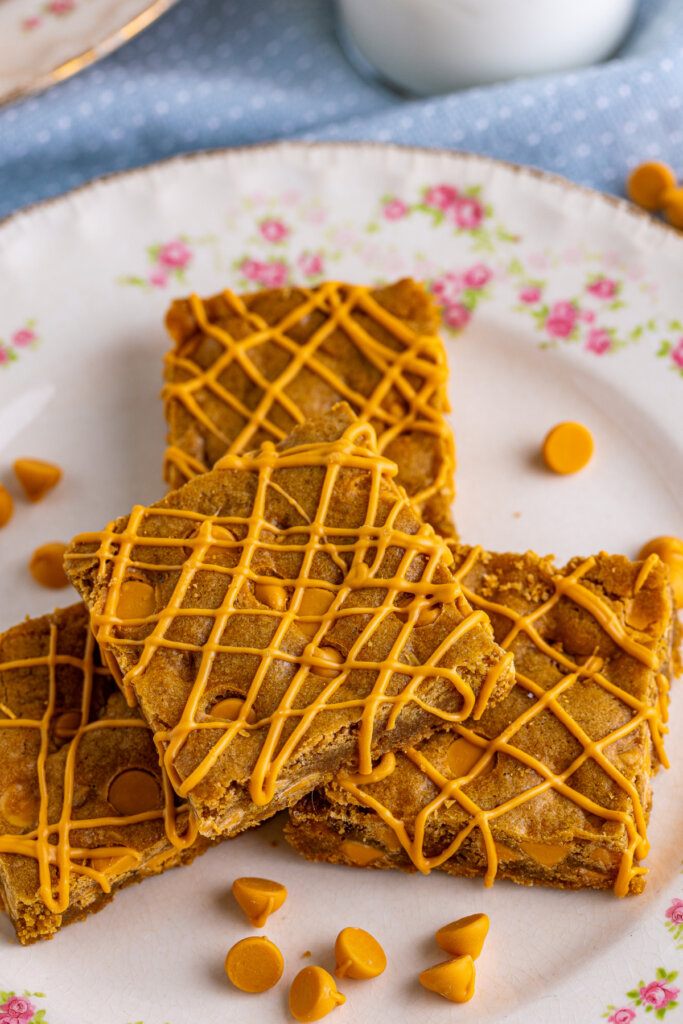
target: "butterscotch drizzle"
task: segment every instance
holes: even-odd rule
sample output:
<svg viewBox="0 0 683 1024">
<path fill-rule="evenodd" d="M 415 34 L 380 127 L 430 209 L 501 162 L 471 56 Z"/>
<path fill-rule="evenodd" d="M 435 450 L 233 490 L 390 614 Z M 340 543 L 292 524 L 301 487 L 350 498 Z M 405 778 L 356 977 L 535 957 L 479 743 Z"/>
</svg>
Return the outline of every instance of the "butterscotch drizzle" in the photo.
<svg viewBox="0 0 683 1024">
<path fill-rule="evenodd" d="M 177 814 L 184 809 L 175 807 L 173 791 L 161 772 L 164 808 L 127 815 L 116 815 L 77 819 L 72 818 L 72 812 L 79 744 L 85 734 L 107 730 L 148 729 L 146 723 L 139 717 L 90 719 L 95 675 L 109 676 L 108 672 L 94 662 L 95 640 L 90 631 L 84 631 L 84 646 L 82 656 L 58 653 L 58 625 L 51 621 L 47 651 L 43 654 L 0 663 L 0 675 L 15 670 L 48 670 L 48 691 L 44 712 L 40 718 L 19 717 L 7 706 L 0 704 L 0 710 L 7 718 L 0 718 L 0 730 L 39 732 L 40 744 L 35 764 L 39 801 L 36 828 L 23 834 L 0 834 L 0 853 L 29 857 L 37 862 L 39 878 L 38 894 L 47 909 L 55 914 L 62 914 L 69 906 L 72 874 L 86 876 L 98 883 L 105 893 L 110 892 L 110 872 L 92 866 L 104 859 L 113 858 L 120 864 L 125 856 L 128 870 L 141 862 L 143 856 L 138 850 L 121 844 L 88 848 L 71 845 L 71 832 L 76 831 L 111 827 L 119 834 L 121 827 L 163 818 L 168 839 L 179 849 L 187 848 L 195 839 L 198 832 L 190 819 L 182 836 L 177 830 Z M 62 808 L 58 820 L 49 821 L 49 793 L 46 767 L 58 693 L 56 672 L 59 666 L 70 666 L 80 671 L 82 683 L 79 721 L 70 740 L 64 764 Z M 51 868 L 56 869 L 56 879 L 52 878 Z"/>
<path fill-rule="evenodd" d="M 380 453 L 404 433 L 438 439 L 438 453 L 430 482 L 411 497 L 421 506 L 439 492 L 449 504 L 452 499 L 455 462 L 453 437 L 443 417 L 449 408 L 446 387 L 448 368 L 442 344 L 437 335 L 421 335 L 375 300 L 371 288 L 328 282 L 313 290 L 301 288 L 302 301 L 278 322 L 270 325 L 228 289 L 221 294 L 230 310 L 249 324 L 252 332 L 239 339 L 209 319 L 204 302 L 195 294 L 187 302 L 201 333 L 218 343 L 220 354 L 205 370 L 191 358 L 172 352 L 166 356 L 166 383 L 162 392 L 173 437 L 173 403 L 179 403 L 207 434 L 212 436 L 231 454 L 241 454 L 253 446 L 253 438 L 259 430 L 278 443 L 289 432 L 278 425 L 272 414 L 281 409 L 295 424 L 303 422 L 313 410 L 299 407 L 286 390 L 302 371 L 315 375 L 340 399 L 347 401 L 360 418 L 376 426 Z M 320 348 L 335 331 L 343 331 L 377 375 L 377 382 L 370 394 L 364 394 L 320 359 Z M 172 464 L 185 481 L 211 468 L 177 442 L 166 450 L 166 477 Z M 255 409 L 248 408 L 220 382 L 222 373 L 237 365 L 261 395 Z M 269 381 L 253 362 L 250 352 L 271 343 L 286 353 L 287 365 L 275 379 Z M 233 434 L 224 433 L 215 417 L 206 412 L 204 396 L 236 413 L 245 424 Z M 301 344 L 288 335 L 316 310 L 324 316 L 323 324 Z M 394 346 L 375 338 L 356 317 L 359 312 L 390 334 Z"/>
<path fill-rule="evenodd" d="M 628 842 L 622 854 L 614 888 L 617 897 L 627 895 L 632 879 L 647 872 L 637 862 L 648 854 L 646 816 L 637 788 L 608 757 L 605 751 L 618 740 L 635 732 L 644 722 L 649 728 L 654 752 L 661 763 L 668 768 L 662 737 L 666 731 L 668 682 L 661 672 L 656 673 L 658 696 L 654 706 L 618 687 L 601 672 L 603 660 L 593 655 L 581 665 L 542 639 L 534 624 L 565 596 L 591 614 L 599 625 L 624 652 L 654 672 L 659 668 L 656 652 L 644 646 L 627 633 L 614 611 L 600 596 L 579 582 L 595 565 L 595 558 L 587 558 L 568 575 L 554 574 L 552 596 L 524 616 L 507 605 L 487 600 L 463 583 L 483 553 L 480 547 L 473 548 L 455 574 L 470 605 L 509 619 L 512 626 L 501 646 L 509 650 L 521 631 L 531 638 L 538 650 L 563 668 L 565 674 L 547 691 L 526 675 L 516 672 L 516 684 L 535 699 L 528 709 L 491 740 L 482 737 L 466 724 L 455 724 L 452 730 L 482 752 L 468 773 L 453 779 L 446 778 L 419 749 L 411 748 L 405 754 L 433 783 L 439 792 L 415 817 L 412 837 L 405 823 L 363 787 L 389 777 L 396 763 L 385 757 L 368 777 L 340 772 L 335 782 L 363 805 L 373 810 L 393 831 L 416 868 L 424 873 L 439 867 L 455 855 L 471 832 L 479 828 L 487 860 L 485 886 L 492 885 L 498 870 L 498 856 L 490 823 L 551 789 L 572 802 L 583 811 L 624 826 Z M 560 703 L 560 696 L 579 679 L 595 683 L 631 710 L 631 719 L 599 740 L 592 740 Z M 543 762 L 513 744 L 515 734 L 544 710 L 551 711 L 581 745 L 581 753 L 560 773 L 553 772 Z M 488 771 L 501 751 L 533 770 L 542 781 L 489 810 L 483 809 L 464 791 L 468 784 Z M 590 758 L 617 784 L 630 801 L 631 813 L 603 806 L 569 785 L 572 776 Z M 468 822 L 440 854 L 429 857 L 424 854 L 425 833 L 431 816 L 456 801 L 469 816 Z M 640 590 L 657 560 L 648 560 L 641 569 L 634 588 Z"/>
<path fill-rule="evenodd" d="M 476 700 L 470 684 L 455 670 L 442 663 L 454 646 L 473 629 L 490 629 L 484 612 L 467 607 L 459 584 L 445 567 L 453 562 L 445 543 L 426 524 L 410 535 L 394 525 L 410 504 L 404 490 L 387 485 L 396 472 L 395 463 L 377 455 L 372 427 L 353 420 L 337 440 L 303 444 L 278 452 L 270 441 L 254 454 L 225 456 L 215 467 L 255 473 L 257 480 L 250 516 L 218 517 L 175 508 L 136 506 L 119 533 L 112 523 L 104 532 L 79 536 L 74 542 L 67 560 L 98 560 L 100 578 L 107 578 L 106 598 L 90 620 L 104 652 L 134 652 L 137 661 L 122 677 L 122 687 L 133 700 L 137 683 L 158 651 L 196 652 L 198 665 L 189 696 L 176 725 L 155 735 L 168 774 L 178 795 L 188 796 L 239 734 L 266 731 L 248 786 L 253 803 L 264 806 L 273 799 L 278 778 L 321 711 L 361 709 L 358 743 L 359 770 L 367 774 L 372 768 L 373 731 L 379 709 L 390 707 L 389 730 L 410 701 L 451 724 L 471 714 Z M 287 529 L 267 521 L 266 498 L 270 486 L 291 500 L 273 477 L 275 470 L 311 470 L 322 467 L 325 471 L 314 517 Z M 259 661 L 236 719 L 226 722 L 202 713 L 209 681 L 217 655 L 254 655 Z M 146 618 L 122 620 L 117 614 L 122 585 L 131 575 L 173 572 L 176 577 L 172 594 L 161 609 Z M 356 527 L 329 526 L 331 503 L 342 469 L 356 469 L 369 477 L 364 522 Z M 450 605 L 461 621 L 421 664 L 407 646 L 422 614 L 437 619 L 443 605 Z M 278 621 L 267 647 L 235 646 L 221 641 L 232 616 L 264 616 Z M 260 718 L 254 714 L 256 701 L 273 660 L 290 664 L 292 675 L 274 713 Z M 182 778 L 174 765 L 191 732 L 204 729 L 221 732 L 206 755 Z M 302 557 L 296 579 L 265 575 L 253 566 L 256 552 L 295 551 Z M 422 684 L 437 677 L 449 681 L 463 701 L 459 711 L 451 712 L 427 705 L 419 691 Z M 200 573 L 224 573 L 228 583 L 219 608 L 199 608 L 193 583 Z M 210 633 L 202 645 L 170 639 L 168 633 L 179 615 L 211 617 Z M 333 665 L 327 635 L 337 620 L 367 615 L 365 624 L 358 623 L 349 650 L 331 650 L 341 664 Z M 292 595 L 277 607 L 244 607 L 236 603 L 241 593 L 277 584 Z M 355 699 L 338 699 L 337 692 L 356 669 L 374 673 L 371 692 Z M 389 651 L 374 661 L 370 652 L 374 632 L 390 616 L 400 625 Z M 179 539 L 160 535 L 159 521 L 176 516 L 193 524 L 196 532 Z M 314 561 L 323 553 L 345 572 L 339 585 L 315 577 Z M 184 548 L 183 565 L 145 561 L 148 546 L 159 551 Z M 300 624 L 311 638 L 302 653 L 288 653 L 285 636 Z M 307 614 L 300 611 L 310 590 L 330 592 L 328 608 Z M 380 575 L 389 548 L 402 552 L 393 578 Z M 300 691 L 315 678 L 319 684 L 317 696 L 301 707 Z M 152 629 L 143 640 L 131 638 L 122 627 L 145 624 Z M 353 594 L 368 589 L 379 591 L 381 601 L 371 606 Z M 393 501 L 383 525 L 376 525 L 380 497 Z M 236 554 L 238 563 L 229 568 L 216 562 L 216 552 Z M 399 693 L 388 693 L 389 684 L 400 673 L 407 681 Z M 96 554 L 80 553 L 80 545 L 99 545 Z M 292 718 L 297 724 L 283 741 L 283 731 Z M 425 560 L 416 580 L 415 559 Z M 155 530 L 146 533 L 148 519 L 155 518 Z M 501 655 L 491 638 L 491 658 Z M 498 681 L 492 675 L 489 691 Z"/>
</svg>

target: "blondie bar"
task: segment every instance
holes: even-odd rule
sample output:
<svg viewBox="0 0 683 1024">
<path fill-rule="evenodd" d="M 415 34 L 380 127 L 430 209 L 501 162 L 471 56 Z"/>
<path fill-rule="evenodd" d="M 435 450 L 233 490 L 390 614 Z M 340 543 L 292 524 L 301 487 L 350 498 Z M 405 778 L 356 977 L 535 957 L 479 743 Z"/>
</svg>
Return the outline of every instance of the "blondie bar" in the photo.
<svg viewBox="0 0 683 1024">
<path fill-rule="evenodd" d="M 651 778 L 658 763 L 666 763 L 663 747 L 674 622 L 672 599 L 666 569 L 655 555 L 640 563 L 605 554 L 574 560 L 561 570 L 537 555 L 488 554 L 479 549 L 455 548 L 455 574 L 472 605 L 489 613 L 498 643 L 515 654 L 516 686 L 502 702 L 486 709 L 480 719 L 462 722 L 401 753 L 381 759 L 370 781 L 342 772 L 331 786 L 310 794 L 291 810 L 287 839 L 308 859 L 363 866 L 428 871 L 434 867 L 461 877 L 484 875 L 487 885 L 498 875 L 517 882 L 571 888 L 614 888 L 619 896 L 643 890 L 645 870 L 639 862 L 648 852 L 646 824 L 651 803 Z"/>
<path fill-rule="evenodd" d="M 164 475 L 173 488 L 211 467 L 226 452 L 239 454 L 258 447 L 264 440 L 281 441 L 299 422 L 321 414 L 338 401 L 346 400 L 357 414 L 374 425 L 381 452 L 399 466 L 398 482 L 404 486 L 439 533 L 452 534 L 451 505 L 453 500 L 454 444 L 444 415 L 448 410 L 446 384 L 448 369 L 443 346 L 436 333 L 439 319 L 438 309 L 418 283 L 406 279 L 383 289 L 326 283 L 312 289 L 294 288 L 267 291 L 239 297 L 228 291 L 202 301 L 196 295 L 173 302 L 165 322 L 175 345 L 166 358 L 164 397 L 169 432 Z"/>
<path fill-rule="evenodd" d="M 0 894 L 22 945 L 53 936 L 58 929 L 102 908 L 120 888 L 192 859 L 208 845 L 189 825 L 187 809 L 176 809 L 172 790 L 162 775 L 152 736 L 139 714 L 129 708 L 109 673 L 101 666 L 84 605 L 80 604 L 18 625 L 0 636 Z"/>
<path fill-rule="evenodd" d="M 396 465 L 376 451 L 373 428 L 343 404 L 297 428 L 277 446 L 267 441 L 256 453 L 225 456 L 211 472 L 200 475 L 150 508 L 139 507 L 101 532 L 75 538 L 66 554 L 67 573 L 90 607 L 96 639 L 130 699 L 137 700 L 154 733 L 176 792 L 190 801 L 202 835 L 232 835 L 263 820 L 335 776 L 342 764 L 368 772 L 375 756 L 421 739 L 444 722 L 458 721 L 504 695 L 515 682 L 509 657 L 495 644 L 486 613 L 472 610 L 448 568 L 453 560 L 447 545 L 418 515 L 403 489 L 395 486 Z"/>
</svg>

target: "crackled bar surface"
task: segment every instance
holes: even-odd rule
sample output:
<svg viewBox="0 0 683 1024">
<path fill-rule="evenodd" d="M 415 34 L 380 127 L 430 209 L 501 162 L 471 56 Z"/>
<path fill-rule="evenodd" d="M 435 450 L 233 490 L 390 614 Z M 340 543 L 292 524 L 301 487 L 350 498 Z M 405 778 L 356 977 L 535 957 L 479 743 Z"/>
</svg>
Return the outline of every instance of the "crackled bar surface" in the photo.
<svg viewBox="0 0 683 1024">
<path fill-rule="evenodd" d="M 373 757 L 420 739 L 445 722 L 459 721 L 504 695 L 515 681 L 509 659 L 494 642 L 486 613 L 471 608 L 449 570 L 453 558 L 445 542 L 420 519 L 402 488 L 395 486 L 396 465 L 376 452 L 373 430 L 342 403 L 323 416 L 296 429 L 277 448 L 269 441 L 253 454 L 224 457 L 212 472 L 199 476 L 150 508 L 138 507 L 100 533 L 83 535 L 72 543 L 66 557 L 67 572 L 91 608 L 93 632 L 129 698 L 137 701 L 152 729 L 175 791 L 190 801 L 203 835 L 233 834 L 276 812 L 335 775 L 342 765 L 370 772 Z"/>
<path fill-rule="evenodd" d="M 169 432 L 164 476 L 173 488 L 209 468 L 226 452 L 238 454 L 257 448 L 263 441 L 281 441 L 296 425 L 344 400 L 376 429 L 380 452 L 398 464 L 398 482 L 404 486 L 439 533 L 453 534 L 452 509 L 455 461 L 452 434 L 443 416 L 449 409 L 446 391 L 448 365 L 438 333 L 439 311 L 423 288 L 409 279 L 379 289 L 328 282 L 315 287 L 268 290 L 240 297 L 227 290 L 204 301 L 195 295 L 172 303 L 165 322 L 175 345 L 166 358 L 164 397 Z"/>
<path fill-rule="evenodd" d="M 187 810 L 176 809 L 172 787 L 164 780 L 150 731 L 138 712 L 129 708 L 111 676 L 100 663 L 83 603 L 15 626 L 0 637 L 0 894 L 22 945 L 53 936 L 59 928 L 102 908 L 119 888 L 190 860 L 208 844 L 189 825 Z"/>
<path fill-rule="evenodd" d="M 605 554 L 573 561 L 561 569 L 531 553 L 520 555 L 486 553 L 480 549 L 455 548 L 455 574 L 472 606 L 488 612 L 499 644 L 514 654 L 516 686 L 505 699 L 482 714 L 405 751 L 379 760 L 371 783 L 345 772 L 323 791 L 316 791 L 292 809 L 286 832 L 290 842 L 309 859 L 363 866 L 428 871 L 435 868 L 460 876 L 483 876 L 489 886 L 497 875 L 521 883 L 573 888 L 613 888 L 618 895 L 642 892 L 646 870 L 640 863 L 648 851 L 646 825 L 651 803 L 651 777 L 658 763 L 667 764 L 663 748 L 675 616 L 666 568 L 655 555 L 640 563 Z"/>
</svg>

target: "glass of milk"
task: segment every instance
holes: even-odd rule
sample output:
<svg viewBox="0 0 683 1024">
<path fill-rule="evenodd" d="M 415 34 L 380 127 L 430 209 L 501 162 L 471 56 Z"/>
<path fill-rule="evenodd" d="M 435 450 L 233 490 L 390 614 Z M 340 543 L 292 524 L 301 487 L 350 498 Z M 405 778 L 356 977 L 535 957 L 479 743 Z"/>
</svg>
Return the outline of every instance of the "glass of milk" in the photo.
<svg viewBox="0 0 683 1024">
<path fill-rule="evenodd" d="M 556 72 L 596 63 L 611 55 L 623 40 L 632 23 L 639 0 L 338 0 L 341 35 L 351 51 L 390 84 L 417 95 L 430 95 L 522 76 Z"/>
</svg>

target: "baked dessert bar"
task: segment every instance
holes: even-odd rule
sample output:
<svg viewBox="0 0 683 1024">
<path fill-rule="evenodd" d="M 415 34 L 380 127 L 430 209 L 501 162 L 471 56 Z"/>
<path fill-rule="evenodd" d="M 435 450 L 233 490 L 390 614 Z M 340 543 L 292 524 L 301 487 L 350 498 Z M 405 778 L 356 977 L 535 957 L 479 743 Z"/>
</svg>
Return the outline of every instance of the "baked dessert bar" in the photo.
<svg viewBox="0 0 683 1024">
<path fill-rule="evenodd" d="M 455 461 L 452 434 L 443 416 L 449 410 L 446 388 L 448 369 L 443 345 L 437 335 L 439 311 L 423 288 L 408 278 L 387 287 L 374 289 L 329 282 L 312 289 L 292 288 L 265 291 L 240 297 L 227 290 L 204 301 L 196 296 L 173 302 L 165 322 L 175 345 L 166 358 L 164 397 L 169 432 L 164 475 L 173 489 L 211 466 L 226 452 L 239 454 L 257 448 L 264 441 L 280 441 L 301 421 L 321 414 L 338 401 L 346 400 L 358 415 L 374 425 L 381 453 L 399 465 L 398 483 L 403 485 L 438 532 L 453 534 L 451 514 Z"/>
<path fill-rule="evenodd" d="M 309 859 L 365 866 L 425 871 L 435 868 L 460 876 L 484 875 L 489 886 L 496 875 L 518 882 L 569 888 L 614 888 L 618 895 L 642 892 L 646 870 L 639 862 L 647 853 L 646 823 L 651 805 L 651 778 L 658 762 L 666 763 L 663 749 L 674 615 L 666 568 L 655 555 L 640 563 L 603 553 L 556 569 L 549 557 L 487 553 L 479 549 L 455 548 L 456 574 L 471 605 L 488 612 L 499 644 L 515 654 L 516 686 L 506 699 L 486 709 L 478 721 L 470 719 L 402 753 L 384 757 L 376 767 L 372 783 L 342 772 L 333 784 L 306 797 L 292 809 L 286 833 L 291 844 Z"/>
<path fill-rule="evenodd" d="M 396 465 L 376 453 L 373 430 L 342 403 L 324 415 L 301 425 L 276 447 L 268 441 L 255 454 L 225 456 L 212 471 L 195 478 L 150 508 L 138 507 L 100 533 L 81 535 L 68 548 L 64 567 L 88 605 L 96 638 L 130 699 L 137 700 L 154 733 L 175 791 L 190 801 L 202 835 L 232 835 L 272 815 L 336 774 L 343 764 L 369 772 L 373 757 L 423 738 L 445 721 L 458 721 L 508 692 L 514 680 L 509 658 L 494 642 L 486 614 L 470 608 L 448 568 L 453 559 L 444 541 L 420 519 L 402 488 L 395 486 Z"/>
<path fill-rule="evenodd" d="M 191 860 L 208 845 L 189 825 L 187 810 L 175 808 L 173 791 L 163 779 L 151 733 L 137 712 L 129 708 L 109 673 L 100 665 L 85 606 L 81 604 L 15 626 L 0 637 L 0 894 L 22 945 L 53 936 L 58 929 L 102 908 L 119 888 Z"/>
</svg>

